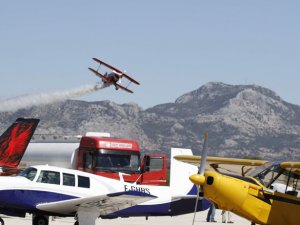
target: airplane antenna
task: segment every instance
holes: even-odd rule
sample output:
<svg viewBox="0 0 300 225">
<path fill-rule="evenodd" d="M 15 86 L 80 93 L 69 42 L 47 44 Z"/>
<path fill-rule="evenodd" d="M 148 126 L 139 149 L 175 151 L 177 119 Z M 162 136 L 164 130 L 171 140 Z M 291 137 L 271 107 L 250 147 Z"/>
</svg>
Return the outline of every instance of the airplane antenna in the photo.
<svg viewBox="0 0 300 225">
<path fill-rule="evenodd" d="M 198 168 L 198 174 L 200 175 L 204 175 L 205 168 L 206 164 L 207 152 L 207 148 L 208 132 L 205 132 L 204 135 L 204 141 L 203 148 L 201 156 L 200 164 Z M 197 185 L 197 195 L 196 200 L 194 213 L 192 225 L 194 225 L 195 221 L 196 214 L 198 205 L 199 197 L 200 187 L 201 189 L 200 185 Z"/>
</svg>

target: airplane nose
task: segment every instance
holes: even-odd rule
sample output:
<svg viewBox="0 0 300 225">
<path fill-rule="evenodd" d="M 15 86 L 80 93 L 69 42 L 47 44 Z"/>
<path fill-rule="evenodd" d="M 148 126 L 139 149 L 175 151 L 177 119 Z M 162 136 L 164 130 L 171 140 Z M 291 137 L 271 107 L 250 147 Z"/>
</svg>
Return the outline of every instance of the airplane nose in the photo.
<svg viewBox="0 0 300 225">
<path fill-rule="evenodd" d="M 198 174 L 194 174 L 189 177 L 189 178 L 192 183 L 199 185 L 203 185 L 205 182 L 205 176 L 203 175 Z"/>
</svg>

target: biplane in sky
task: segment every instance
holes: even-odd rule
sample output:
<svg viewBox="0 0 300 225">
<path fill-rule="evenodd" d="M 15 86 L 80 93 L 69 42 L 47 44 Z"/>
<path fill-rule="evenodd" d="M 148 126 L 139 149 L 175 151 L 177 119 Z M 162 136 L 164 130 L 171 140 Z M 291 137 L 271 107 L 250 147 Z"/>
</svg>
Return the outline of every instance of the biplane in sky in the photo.
<svg viewBox="0 0 300 225">
<path fill-rule="evenodd" d="M 300 215 L 300 162 L 269 162 L 261 160 L 251 160 L 213 157 L 207 157 L 204 149 L 201 157 L 197 156 L 175 156 L 176 159 L 185 162 L 195 165 L 200 163 L 199 173 L 190 176 L 190 180 L 195 184 L 199 185 L 200 195 L 209 200 L 219 209 L 230 211 L 251 221 L 251 224 L 276 225 L 300 225 Z M 217 168 L 224 165 L 254 166 L 254 170 L 247 173 L 238 174 L 221 172 Z M 205 170 L 205 164 L 214 165 L 211 170 Z"/>
<path fill-rule="evenodd" d="M 97 70 L 94 69 L 89 67 L 88 69 L 94 73 L 97 76 L 101 78 L 105 86 L 107 86 L 114 85 L 117 91 L 119 88 L 127 92 L 132 93 L 134 92 L 127 87 L 132 83 L 139 85 L 140 83 L 131 77 L 120 70 L 108 64 L 103 61 L 96 58 L 93 58 L 93 60 L 100 64 Z M 100 71 L 100 69 L 101 65 L 102 65 L 111 70 L 111 72 L 105 72 L 103 75 Z M 129 82 L 126 86 L 122 85 L 121 84 L 121 80 L 122 78 L 126 78 Z"/>
</svg>

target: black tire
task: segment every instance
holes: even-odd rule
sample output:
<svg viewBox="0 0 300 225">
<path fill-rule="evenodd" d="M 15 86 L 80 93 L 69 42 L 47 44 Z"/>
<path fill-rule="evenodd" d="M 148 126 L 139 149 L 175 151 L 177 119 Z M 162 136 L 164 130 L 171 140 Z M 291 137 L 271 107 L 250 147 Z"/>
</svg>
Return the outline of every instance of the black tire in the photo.
<svg viewBox="0 0 300 225">
<path fill-rule="evenodd" d="M 4 225 L 4 221 L 0 216 L 0 225 Z"/>
<path fill-rule="evenodd" d="M 49 222 L 47 217 L 40 215 L 39 215 L 35 217 L 32 222 L 32 225 L 49 225 Z"/>
<path fill-rule="evenodd" d="M 79 225 L 79 222 L 77 221 L 73 224 L 75 225 Z"/>
</svg>

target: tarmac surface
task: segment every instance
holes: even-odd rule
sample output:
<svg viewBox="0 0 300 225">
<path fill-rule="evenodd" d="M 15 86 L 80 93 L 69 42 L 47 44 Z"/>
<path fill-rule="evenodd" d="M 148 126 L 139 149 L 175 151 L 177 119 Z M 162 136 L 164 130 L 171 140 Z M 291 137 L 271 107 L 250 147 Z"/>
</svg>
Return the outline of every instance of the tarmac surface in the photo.
<svg viewBox="0 0 300 225">
<path fill-rule="evenodd" d="M 97 225 L 169 225 L 167 224 L 174 225 L 192 225 L 193 214 L 186 214 L 186 215 L 170 217 L 149 217 L 147 221 L 144 217 L 119 218 L 115 219 L 97 219 L 96 222 Z M 202 212 L 198 212 L 196 216 L 195 225 L 224 224 L 221 220 L 222 216 L 220 210 L 216 210 L 215 220 L 218 221 L 214 223 L 210 221 L 210 223 L 206 222 L 206 217 L 208 210 Z M 25 218 L 19 218 L 7 217 L 3 216 L 2 218 L 4 219 L 5 225 L 31 225 L 32 223 L 31 219 L 31 215 L 29 215 Z M 56 218 L 53 222 L 51 216 L 50 218 L 49 225 L 74 225 L 74 218 Z M 240 225 L 251 225 L 250 221 L 244 219 L 232 213 L 232 218 L 233 224 Z"/>
</svg>

